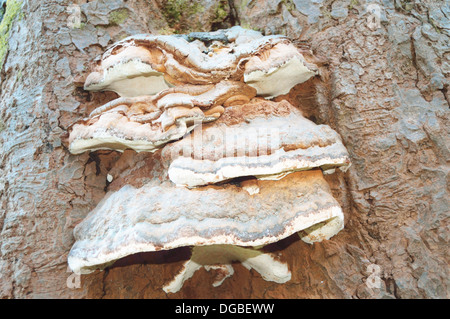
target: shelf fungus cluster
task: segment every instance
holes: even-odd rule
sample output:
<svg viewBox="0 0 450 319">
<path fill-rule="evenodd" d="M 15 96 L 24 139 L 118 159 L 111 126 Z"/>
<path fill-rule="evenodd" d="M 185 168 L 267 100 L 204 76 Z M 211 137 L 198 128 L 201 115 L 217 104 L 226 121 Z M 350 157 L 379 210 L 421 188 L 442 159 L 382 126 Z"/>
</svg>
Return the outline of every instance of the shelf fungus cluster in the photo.
<svg viewBox="0 0 450 319">
<path fill-rule="evenodd" d="M 338 134 L 326 125 L 317 125 L 304 117 L 300 111 L 285 100 L 274 102 L 271 98 L 288 93 L 292 87 L 308 80 L 319 73 L 312 54 L 298 49 L 284 36 L 263 36 L 258 32 L 234 27 L 216 32 L 166 36 L 137 35 L 127 38 L 115 44 L 100 57 L 85 83 L 85 90 L 109 90 L 117 92 L 121 97 L 95 109 L 89 116 L 70 127 L 69 149 L 74 154 L 105 149 L 125 152 L 108 174 L 109 190 L 106 196 L 75 229 L 75 243 L 69 255 L 69 265 L 74 272 L 87 273 L 110 266 L 117 260 L 137 253 L 191 247 L 192 255 L 183 268 L 163 289 L 167 292 L 177 292 L 197 269 L 216 270 L 222 275 L 213 285 L 219 285 L 234 272 L 231 262 L 241 262 L 246 268 L 255 270 L 266 280 L 282 283 L 292 278 L 288 266 L 271 253 L 265 252 L 264 247 L 296 233 L 306 242 L 312 243 L 331 238 L 343 228 L 343 214 L 322 173 L 332 173 L 338 168 L 344 171 L 350 166 L 349 156 Z"/>
</svg>

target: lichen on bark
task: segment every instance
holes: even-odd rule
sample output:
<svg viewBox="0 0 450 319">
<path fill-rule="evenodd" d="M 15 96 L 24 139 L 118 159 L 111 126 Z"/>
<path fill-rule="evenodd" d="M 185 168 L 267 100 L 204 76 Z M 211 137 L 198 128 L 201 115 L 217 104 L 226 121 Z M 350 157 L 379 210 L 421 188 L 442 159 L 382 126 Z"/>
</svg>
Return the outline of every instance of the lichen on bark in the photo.
<svg viewBox="0 0 450 319">
<path fill-rule="evenodd" d="M 119 25 L 126 21 L 129 15 L 128 10 L 124 8 L 123 8 L 111 12 L 108 17 L 109 23 L 115 25 Z"/>
<path fill-rule="evenodd" d="M 7 0 L 6 5 L 6 9 L 2 18 L 0 25 L 0 69 L 2 68 L 4 61 L 6 55 L 8 51 L 8 42 L 10 34 L 10 30 L 14 22 L 16 17 L 19 16 L 19 19 L 22 19 L 24 13 L 21 11 L 22 5 L 22 1 L 14 0 Z"/>
<path fill-rule="evenodd" d="M 177 28 L 173 31 L 176 33 L 183 32 L 182 30 L 186 28 L 186 23 L 183 19 L 183 17 L 188 17 L 194 14 L 205 11 L 205 9 L 199 1 L 179 0 L 167 0 L 162 9 L 162 12 L 168 23 L 171 28 Z"/>
</svg>

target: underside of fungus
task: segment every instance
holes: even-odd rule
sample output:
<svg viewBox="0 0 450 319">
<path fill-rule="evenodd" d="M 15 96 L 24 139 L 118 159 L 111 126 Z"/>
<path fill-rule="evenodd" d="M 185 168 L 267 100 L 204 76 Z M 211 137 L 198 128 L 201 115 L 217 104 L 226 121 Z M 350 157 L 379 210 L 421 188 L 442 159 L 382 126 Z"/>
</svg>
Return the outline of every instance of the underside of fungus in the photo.
<svg viewBox="0 0 450 319">
<path fill-rule="evenodd" d="M 184 264 L 182 269 L 171 282 L 167 283 L 162 289 L 167 293 L 176 293 L 181 289 L 185 281 L 192 277 L 196 271 L 204 267 L 207 271 L 214 270 L 218 270 L 218 275 L 213 285 L 215 287 L 220 286 L 224 280 L 234 274 L 234 270 L 232 266 L 232 262 L 240 262 L 243 266 L 249 270 L 253 269 L 261 275 L 264 280 L 280 283 L 285 283 L 291 279 L 291 273 L 288 268 L 286 263 L 279 261 L 270 253 L 265 253 L 257 249 L 240 247 L 231 245 L 213 245 L 209 246 L 201 246 L 193 247 L 191 258 Z"/>
</svg>

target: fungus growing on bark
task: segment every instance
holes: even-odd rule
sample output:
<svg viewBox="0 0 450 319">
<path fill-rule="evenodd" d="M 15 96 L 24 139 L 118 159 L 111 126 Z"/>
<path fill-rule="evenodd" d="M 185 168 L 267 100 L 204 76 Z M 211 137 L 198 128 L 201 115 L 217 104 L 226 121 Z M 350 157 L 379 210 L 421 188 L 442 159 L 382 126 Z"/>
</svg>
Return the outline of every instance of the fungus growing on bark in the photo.
<svg viewBox="0 0 450 319">
<path fill-rule="evenodd" d="M 144 95 L 155 94 L 165 89 L 169 88 L 170 84 L 165 81 L 164 76 L 164 69 L 162 65 L 164 58 L 163 52 L 157 49 L 150 49 L 142 47 L 131 46 L 126 49 L 121 50 L 115 47 L 115 54 L 111 53 L 107 58 L 100 59 L 93 71 L 87 78 L 84 86 L 85 90 L 94 91 L 103 91 L 105 90 L 117 92 L 120 96 L 129 97 Z"/>
<path fill-rule="evenodd" d="M 172 160 L 169 170 L 169 177 L 176 184 L 181 186 L 194 187 L 226 181 L 234 178 L 246 176 L 254 176 L 260 179 L 279 179 L 289 173 L 319 167 L 327 171 L 338 167 L 343 170 L 347 169 L 350 164 L 349 155 L 338 134 L 326 125 L 317 125 L 302 116 L 300 112 L 286 101 L 276 102 L 267 101 L 262 99 L 254 99 L 249 103 L 226 109 L 221 118 L 212 124 L 203 125 L 201 130 L 194 130 L 191 135 L 166 147 L 163 151 L 164 155 Z"/>
<path fill-rule="evenodd" d="M 200 123 L 213 121 L 220 117 L 226 107 L 247 102 L 257 94 L 255 89 L 241 82 L 231 81 L 223 81 L 216 84 L 204 85 L 185 85 L 164 90 L 153 96 L 128 97 L 122 97 L 112 101 L 94 110 L 88 119 L 81 120 L 71 128 L 69 139 L 70 151 L 74 154 L 101 149 L 112 149 L 122 151 L 128 148 L 138 151 L 154 151 L 168 142 L 182 137 Z"/>
<path fill-rule="evenodd" d="M 320 170 L 311 170 L 291 174 L 278 181 L 257 181 L 259 192 L 251 195 L 239 185 L 225 184 L 218 186 L 209 186 L 199 189 L 190 189 L 177 187 L 169 181 L 161 182 L 154 180 L 137 188 L 127 185 L 114 192 L 110 192 L 84 220 L 76 226 L 74 234 L 76 241 L 69 255 L 69 265 L 74 272 L 88 273 L 95 269 L 102 269 L 120 258 L 137 253 L 170 249 L 187 246 L 232 245 L 251 247 L 262 246 L 278 241 L 295 233 L 335 218 L 343 221 L 343 215 L 338 203 L 334 198 Z M 328 237 L 335 234 L 342 229 L 342 223 L 325 233 Z M 316 237 L 307 240 L 321 241 L 320 233 L 316 231 Z"/>
<path fill-rule="evenodd" d="M 187 247 L 192 247 L 192 255 L 178 275 L 163 288 L 167 292 L 177 292 L 197 269 L 218 270 L 221 276 L 212 285 L 217 286 L 234 273 L 232 262 L 239 261 L 248 269 L 255 269 L 264 279 L 280 283 L 288 281 L 291 276 L 288 266 L 261 249 L 265 246 L 295 234 L 308 243 L 329 239 L 343 229 L 343 214 L 322 174 L 333 173 L 337 167 L 344 171 L 350 166 L 349 156 L 338 134 L 326 125 L 317 125 L 302 116 L 301 112 L 286 101 L 273 102 L 266 99 L 288 93 L 292 87 L 318 74 L 318 68 L 310 52 L 298 49 L 284 36 L 263 36 L 260 32 L 234 27 L 213 32 L 166 36 L 140 35 L 129 37 L 115 44 L 105 52 L 85 82 L 85 90 L 109 90 L 117 92 L 120 97 L 94 110 L 89 117 L 70 126 L 69 149 L 74 154 L 101 149 L 145 151 L 153 154 L 125 152 L 106 176 L 109 190 L 104 198 L 74 230 L 75 243 L 68 256 L 69 267 L 76 273 L 86 273 L 105 268 L 121 258 L 139 253 Z"/>
<path fill-rule="evenodd" d="M 317 74 L 318 69 L 316 65 L 307 62 L 305 58 L 293 44 L 280 43 L 269 49 L 249 59 L 245 66 L 244 82 L 250 85 L 256 89 L 258 96 L 263 96 L 266 98 L 271 98 L 280 95 L 286 94 L 297 84 L 305 82 Z"/>
<path fill-rule="evenodd" d="M 85 82 L 85 89 L 93 91 L 110 90 L 126 97 L 154 94 L 169 87 L 184 84 L 207 84 L 216 83 L 226 80 L 245 81 L 257 89 L 259 95 L 271 97 L 287 93 L 294 85 L 305 81 L 317 74 L 317 66 L 307 61 L 300 51 L 285 37 L 277 35 L 268 36 L 236 26 L 228 30 L 220 30 L 213 33 L 194 33 L 183 36 L 163 36 L 141 35 L 132 36 L 118 42 L 108 49 L 98 61 L 94 69 Z"/>
</svg>

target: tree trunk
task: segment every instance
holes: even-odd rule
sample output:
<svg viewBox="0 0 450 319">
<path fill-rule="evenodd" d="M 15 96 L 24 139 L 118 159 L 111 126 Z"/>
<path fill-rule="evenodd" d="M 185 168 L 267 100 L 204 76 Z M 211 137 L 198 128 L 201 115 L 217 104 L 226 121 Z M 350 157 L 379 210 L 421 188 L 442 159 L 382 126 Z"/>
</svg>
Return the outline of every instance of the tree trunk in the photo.
<svg viewBox="0 0 450 319">
<path fill-rule="evenodd" d="M 13 16 L 5 41 L 6 49 L 1 74 L 0 129 L 0 296 L 4 298 L 362 298 L 448 298 L 449 188 L 449 99 L 450 51 L 448 47 L 450 31 L 450 6 L 441 1 L 325 1 L 297 0 L 281 1 L 249 0 L 209 1 L 137 0 L 55 1 L 8 0 L 2 25 L 16 2 L 23 5 Z M 183 260 L 148 259 L 138 256 L 114 267 L 83 276 L 78 288 L 77 277 L 68 270 L 67 255 L 74 242 L 73 229 L 102 198 L 107 190 L 106 177 L 109 165 L 121 155 L 115 152 L 86 153 L 75 156 L 68 153 L 65 134 L 70 124 L 84 117 L 97 106 L 117 96 L 113 92 L 90 93 L 83 90 L 83 82 L 94 59 L 110 45 L 126 36 L 140 33 L 165 34 L 218 30 L 237 24 L 269 34 L 285 34 L 300 46 L 307 46 L 327 61 L 328 79 L 318 88 L 313 101 L 303 99 L 300 91 L 293 89 L 288 97 L 289 101 L 303 110 L 306 116 L 319 124 L 328 124 L 340 134 L 351 156 L 352 166 L 347 172 L 328 175 L 327 180 L 345 213 L 345 229 L 330 240 L 309 245 L 292 236 L 277 245 L 292 272 L 292 279 L 283 285 L 264 281 L 259 274 L 237 264 L 235 274 L 218 287 L 212 287 L 213 274 L 203 270 L 197 272 L 177 294 L 166 294 L 161 288 L 181 267 Z"/>
</svg>

